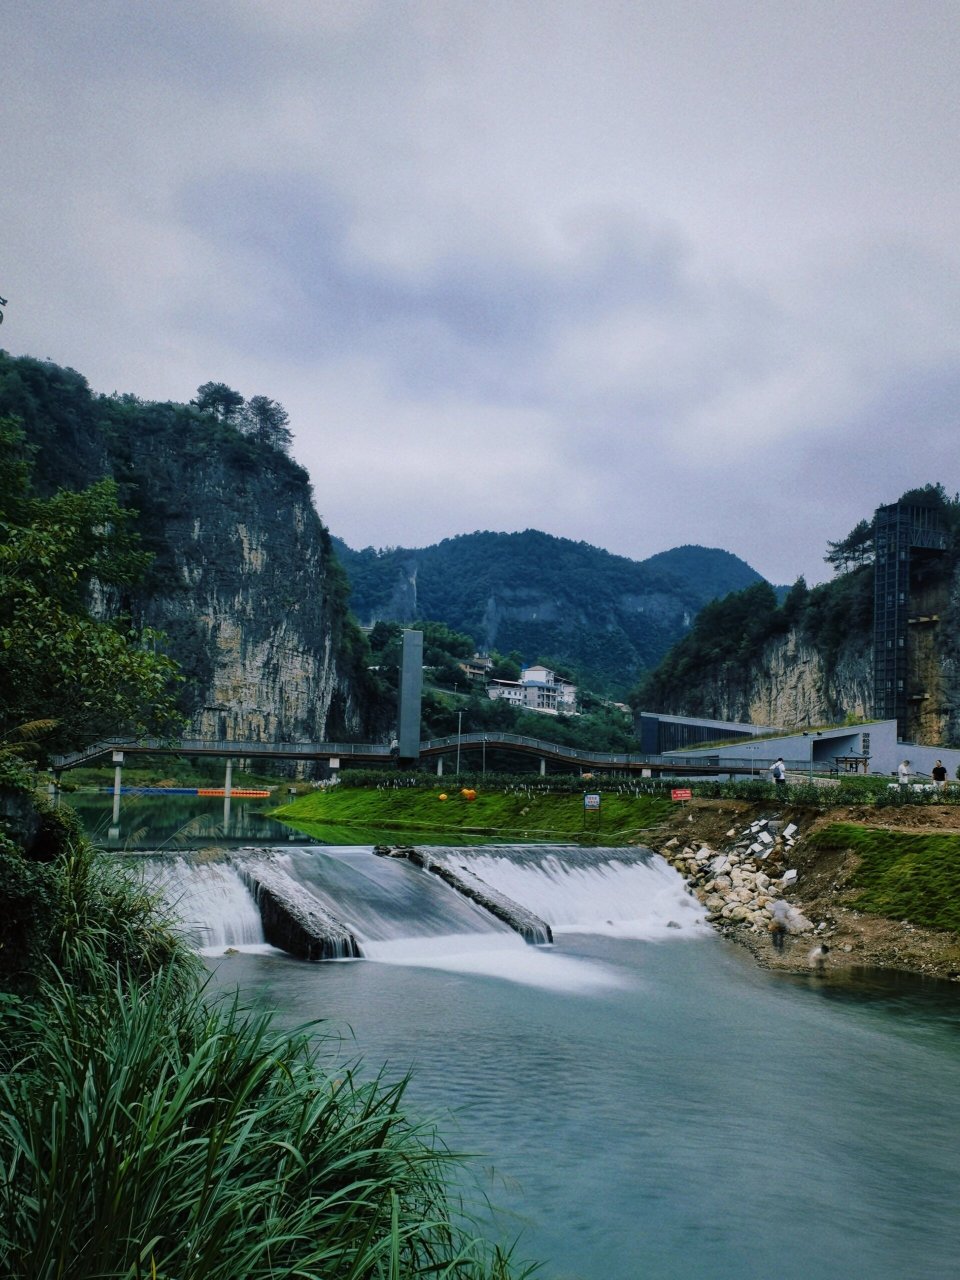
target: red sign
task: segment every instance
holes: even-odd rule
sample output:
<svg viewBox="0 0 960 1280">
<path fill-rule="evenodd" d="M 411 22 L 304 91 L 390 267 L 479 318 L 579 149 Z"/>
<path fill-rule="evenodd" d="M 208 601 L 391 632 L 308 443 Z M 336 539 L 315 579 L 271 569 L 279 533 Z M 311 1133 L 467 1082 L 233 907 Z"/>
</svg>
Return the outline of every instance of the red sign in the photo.
<svg viewBox="0 0 960 1280">
<path fill-rule="evenodd" d="M 671 790 L 671 799 L 674 801 L 684 801 L 692 799 L 692 790 L 688 788 L 675 788 Z"/>
</svg>

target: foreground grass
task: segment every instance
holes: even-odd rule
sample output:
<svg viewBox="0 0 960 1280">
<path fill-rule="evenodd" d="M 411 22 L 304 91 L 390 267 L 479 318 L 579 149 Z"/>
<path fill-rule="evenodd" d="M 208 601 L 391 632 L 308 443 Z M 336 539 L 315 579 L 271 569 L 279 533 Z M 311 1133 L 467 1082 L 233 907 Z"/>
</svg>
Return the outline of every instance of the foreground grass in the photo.
<svg viewBox="0 0 960 1280">
<path fill-rule="evenodd" d="M 508 1280 L 531 1270 L 513 1267 L 508 1253 L 472 1232 L 457 1194 L 463 1165 L 446 1150 L 433 1127 L 409 1120 L 404 1107 L 405 1081 L 371 1080 L 335 1059 L 312 1027 L 292 1033 L 276 1029 L 268 1016 L 247 1014 L 233 1001 L 208 1000 L 201 969 L 150 896 L 110 860 L 69 831 L 63 849 L 41 864 L 5 844 L 0 853 L 0 1272 L 1 1280 L 310 1280 Z"/>
<path fill-rule="evenodd" d="M 460 832 L 504 838 L 577 838 L 585 833 L 608 839 L 631 839 L 667 816 L 674 806 L 667 797 L 642 794 L 603 792 L 598 824 L 596 813 L 585 814 L 582 792 L 538 794 L 534 787 L 509 792 L 478 789 L 473 801 L 462 796 L 455 781 L 445 787 L 376 788 L 338 787 L 312 793 L 270 812 L 270 816 L 304 829 L 327 826 L 422 832 Z"/>
<path fill-rule="evenodd" d="M 820 852 L 851 850 L 861 859 L 852 882 L 861 890 L 851 904 L 859 910 L 897 920 L 907 920 L 917 926 L 960 932 L 960 836 L 953 834 L 912 833 L 866 827 L 847 823 L 834 823 L 810 837 L 809 845 Z"/>
<path fill-rule="evenodd" d="M 506 1280 L 509 1260 L 455 1225 L 447 1186 L 449 1158 L 431 1130 L 412 1126 L 401 1110 L 405 1083 L 361 1082 L 348 1071 L 331 1078 L 310 1035 L 275 1032 L 267 1016 L 245 1016 L 234 1003 L 210 1007 L 198 988 L 185 1000 L 166 972 L 143 985 L 103 984 L 94 1008 L 69 985 L 52 982 L 40 1004 L 7 1013 L 29 1050 L 16 1070 L 0 1081 L 0 1275 L 42 1280 L 64 1277 L 155 1277 L 161 1280 L 263 1280 L 297 1276 L 341 1280 L 430 1276 Z"/>
</svg>

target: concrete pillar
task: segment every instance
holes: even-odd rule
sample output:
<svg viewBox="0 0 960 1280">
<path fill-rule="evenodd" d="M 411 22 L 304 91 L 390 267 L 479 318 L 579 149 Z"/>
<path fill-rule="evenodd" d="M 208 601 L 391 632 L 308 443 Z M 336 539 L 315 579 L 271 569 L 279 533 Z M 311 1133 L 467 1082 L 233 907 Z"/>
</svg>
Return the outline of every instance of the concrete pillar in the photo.
<svg viewBox="0 0 960 1280">
<path fill-rule="evenodd" d="M 545 776 L 546 772 L 546 759 L 542 756 L 540 759 L 540 767 L 539 771 L 541 776 Z"/>
<path fill-rule="evenodd" d="M 226 761 L 224 787 L 223 821 L 224 835 L 228 835 L 231 812 L 232 780 L 232 758 L 228 757 Z"/>
<path fill-rule="evenodd" d="M 443 757 L 438 755 L 437 762 L 437 768 L 436 772 L 438 777 L 443 777 Z"/>
<path fill-rule="evenodd" d="M 115 772 L 113 796 L 112 822 L 108 833 L 111 838 L 117 838 L 119 834 L 119 822 L 123 758 L 123 753 L 115 750 L 112 757 L 115 767 Z"/>
</svg>

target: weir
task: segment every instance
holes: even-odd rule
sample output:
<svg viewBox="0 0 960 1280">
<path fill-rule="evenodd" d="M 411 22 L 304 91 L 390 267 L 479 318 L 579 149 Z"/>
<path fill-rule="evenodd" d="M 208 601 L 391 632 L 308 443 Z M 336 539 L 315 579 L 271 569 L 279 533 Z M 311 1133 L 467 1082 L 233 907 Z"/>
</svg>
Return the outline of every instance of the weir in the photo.
<svg viewBox="0 0 960 1280">
<path fill-rule="evenodd" d="M 532 964 L 521 954 L 550 944 L 556 932 L 593 932 L 652 939 L 707 931 L 700 904 L 689 894 L 679 874 L 652 852 L 631 848 L 604 849 L 560 846 L 404 847 L 378 850 L 394 856 L 375 856 L 371 848 L 302 846 L 237 852 L 215 863 L 187 859 L 155 860 L 158 882 L 203 949 L 270 944 L 307 960 L 366 958 L 385 962 L 480 969 L 486 966 L 478 957 L 497 953 L 496 973 L 512 978 Z"/>
</svg>

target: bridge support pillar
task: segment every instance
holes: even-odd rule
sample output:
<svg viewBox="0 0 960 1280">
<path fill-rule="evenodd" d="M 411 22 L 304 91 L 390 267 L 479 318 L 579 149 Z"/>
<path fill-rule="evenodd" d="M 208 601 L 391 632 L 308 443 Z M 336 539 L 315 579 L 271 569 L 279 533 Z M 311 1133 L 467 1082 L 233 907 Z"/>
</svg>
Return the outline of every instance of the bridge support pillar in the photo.
<svg viewBox="0 0 960 1280">
<path fill-rule="evenodd" d="M 540 776 L 545 776 L 546 772 L 546 761 L 545 757 L 540 757 L 540 766 L 539 770 Z"/>
<path fill-rule="evenodd" d="M 224 793 L 223 819 L 224 829 L 224 834 L 227 834 L 227 830 L 229 826 L 231 811 L 232 781 L 232 758 L 228 757 L 225 766 Z"/>
<path fill-rule="evenodd" d="M 438 755 L 437 762 L 437 768 L 436 772 L 438 777 L 443 777 L 443 757 Z"/>
<path fill-rule="evenodd" d="M 115 773 L 113 793 L 112 823 L 108 833 L 111 838 L 117 838 L 119 834 L 119 822 L 122 776 L 123 753 L 115 750 L 112 757 L 115 767 Z"/>
</svg>

